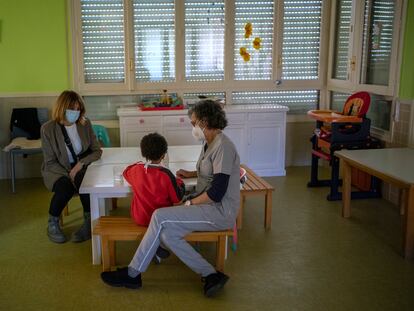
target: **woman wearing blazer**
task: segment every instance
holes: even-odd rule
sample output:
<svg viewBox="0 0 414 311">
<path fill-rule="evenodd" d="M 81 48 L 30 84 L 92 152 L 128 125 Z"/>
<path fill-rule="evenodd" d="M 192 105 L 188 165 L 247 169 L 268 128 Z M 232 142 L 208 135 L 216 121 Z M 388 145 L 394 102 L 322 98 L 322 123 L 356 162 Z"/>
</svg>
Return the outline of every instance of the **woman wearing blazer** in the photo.
<svg viewBox="0 0 414 311">
<path fill-rule="evenodd" d="M 60 227 L 59 220 L 60 215 L 64 208 L 75 193 L 77 193 L 84 176 L 87 166 L 92 162 L 97 160 L 101 157 L 102 151 L 93 131 L 91 123 L 85 116 L 85 108 L 83 100 L 80 95 L 73 91 L 64 91 L 58 98 L 54 106 L 52 114 L 52 119 L 46 123 L 41 127 L 41 132 L 42 146 L 44 158 L 41 171 L 46 187 L 54 193 L 50 203 L 47 233 L 50 240 L 56 243 L 63 243 L 67 240 Z M 90 200 L 88 194 L 80 194 L 80 198 L 84 212 L 84 222 L 80 229 L 72 234 L 72 242 L 81 242 L 91 238 L 90 217 Z"/>
</svg>

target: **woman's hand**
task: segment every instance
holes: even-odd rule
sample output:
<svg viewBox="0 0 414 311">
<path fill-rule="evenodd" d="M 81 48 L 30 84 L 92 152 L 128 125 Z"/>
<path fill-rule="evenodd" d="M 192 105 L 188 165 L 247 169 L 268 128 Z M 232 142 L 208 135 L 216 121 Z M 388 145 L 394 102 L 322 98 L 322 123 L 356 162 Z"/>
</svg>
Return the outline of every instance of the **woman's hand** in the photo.
<svg viewBox="0 0 414 311">
<path fill-rule="evenodd" d="M 69 174 L 69 175 L 72 181 L 73 180 L 74 180 L 77 173 L 82 169 L 83 165 L 81 162 L 77 162 L 77 163 L 71 170 Z"/>
<path fill-rule="evenodd" d="M 195 171 L 188 171 L 183 169 L 179 169 L 176 173 L 177 177 L 184 178 L 192 178 L 197 177 L 197 172 Z"/>
</svg>

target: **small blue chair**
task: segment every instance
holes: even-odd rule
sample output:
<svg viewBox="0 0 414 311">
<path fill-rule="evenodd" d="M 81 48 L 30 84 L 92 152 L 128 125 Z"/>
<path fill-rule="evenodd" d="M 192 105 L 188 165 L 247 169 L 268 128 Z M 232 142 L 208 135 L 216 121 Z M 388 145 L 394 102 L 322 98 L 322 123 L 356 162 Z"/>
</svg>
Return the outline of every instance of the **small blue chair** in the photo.
<svg viewBox="0 0 414 311">
<path fill-rule="evenodd" d="M 92 124 L 93 130 L 99 142 L 100 141 L 102 143 L 103 147 L 111 147 L 111 144 L 107 129 L 103 126 L 102 125 L 98 125 Z"/>
</svg>

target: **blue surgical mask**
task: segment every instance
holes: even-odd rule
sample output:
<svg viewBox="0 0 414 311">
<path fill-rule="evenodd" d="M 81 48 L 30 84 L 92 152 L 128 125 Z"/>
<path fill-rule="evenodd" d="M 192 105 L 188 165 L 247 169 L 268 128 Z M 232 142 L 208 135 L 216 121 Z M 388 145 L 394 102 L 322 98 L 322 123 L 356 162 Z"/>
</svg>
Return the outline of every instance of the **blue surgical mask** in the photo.
<svg viewBox="0 0 414 311">
<path fill-rule="evenodd" d="M 67 121 L 70 123 L 74 123 L 78 120 L 80 115 L 80 111 L 78 110 L 73 110 L 67 109 L 65 112 L 65 116 Z"/>
</svg>

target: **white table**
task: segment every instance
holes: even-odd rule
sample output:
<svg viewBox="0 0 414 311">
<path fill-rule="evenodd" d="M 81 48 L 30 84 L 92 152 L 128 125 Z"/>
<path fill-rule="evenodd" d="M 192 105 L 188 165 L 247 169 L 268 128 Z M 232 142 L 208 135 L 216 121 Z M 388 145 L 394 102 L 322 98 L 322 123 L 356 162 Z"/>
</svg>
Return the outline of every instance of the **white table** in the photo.
<svg viewBox="0 0 414 311">
<path fill-rule="evenodd" d="M 125 181 L 121 183 L 114 181 L 113 170 L 113 166 L 127 166 L 140 160 L 139 157 L 140 153 L 139 148 L 103 148 L 103 153 L 101 159 L 95 162 L 88 167 L 80 188 L 78 193 L 90 193 L 91 221 L 92 229 L 97 219 L 101 216 L 107 215 L 108 211 L 106 201 L 110 198 L 127 197 L 131 192 L 129 184 Z M 169 168 L 174 173 L 179 169 L 196 170 L 196 163 L 202 147 L 198 145 L 195 146 L 173 146 L 169 147 Z M 101 256 L 100 239 L 96 236 L 92 236 L 92 258 L 93 264 L 101 264 Z M 194 187 L 196 183 L 196 178 L 184 179 L 186 187 Z"/>
<path fill-rule="evenodd" d="M 131 164 L 140 161 L 146 161 L 141 155 L 140 147 L 123 147 L 121 148 L 102 148 L 103 152 L 101 159 L 92 163 L 91 166 L 99 165 L 114 164 Z M 185 146 L 168 146 L 168 152 L 169 162 L 197 162 L 202 146 L 200 145 L 187 145 Z"/>
<path fill-rule="evenodd" d="M 342 161 L 343 175 L 343 207 L 342 211 L 343 217 L 347 218 L 351 216 L 351 177 L 353 167 L 374 176 L 403 189 L 404 193 L 405 225 L 403 235 L 403 253 L 406 258 L 414 258 L 414 149 L 408 148 L 389 148 L 387 149 L 351 150 L 343 150 L 335 152 L 335 156 L 339 157 Z"/>
</svg>

